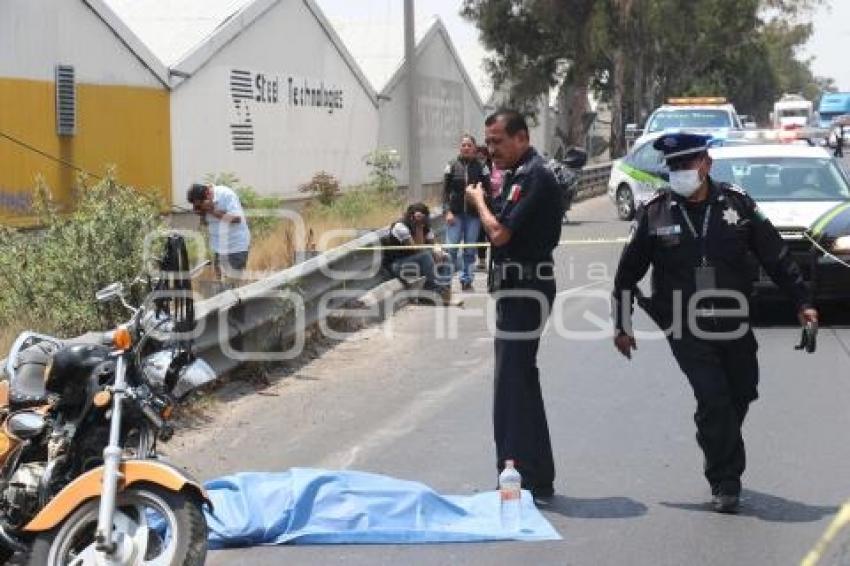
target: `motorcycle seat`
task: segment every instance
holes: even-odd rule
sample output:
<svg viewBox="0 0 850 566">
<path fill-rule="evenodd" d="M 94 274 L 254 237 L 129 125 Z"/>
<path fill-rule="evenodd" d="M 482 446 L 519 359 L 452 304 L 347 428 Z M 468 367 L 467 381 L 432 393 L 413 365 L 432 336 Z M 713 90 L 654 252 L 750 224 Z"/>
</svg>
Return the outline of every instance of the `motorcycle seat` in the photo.
<svg viewBox="0 0 850 566">
<path fill-rule="evenodd" d="M 58 349 L 58 345 L 49 341 L 43 341 L 20 351 L 14 363 L 14 376 L 9 385 L 9 404 L 16 408 L 43 405 L 47 400 L 47 392 L 45 388 L 45 375 L 46 369 L 53 355 Z"/>
</svg>

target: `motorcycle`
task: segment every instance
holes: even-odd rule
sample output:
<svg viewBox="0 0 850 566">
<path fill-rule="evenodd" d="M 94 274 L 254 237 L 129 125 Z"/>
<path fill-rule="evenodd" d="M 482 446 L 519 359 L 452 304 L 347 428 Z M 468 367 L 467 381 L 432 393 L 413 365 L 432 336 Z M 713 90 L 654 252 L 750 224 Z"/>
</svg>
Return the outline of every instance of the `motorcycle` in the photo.
<svg viewBox="0 0 850 566">
<path fill-rule="evenodd" d="M 548 167 L 553 173 L 562 195 L 562 204 L 564 212 L 563 222 L 567 224 L 568 220 L 567 213 L 571 208 L 572 201 L 577 193 L 580 179 L 580 171 L 587 162 L 587 154 L 584 150 L 577 148 L 570 148 L 561 161 L 551 159 L 548 163 Z"/>
<path fill-rule="evenodd" d="M 179 236 L 168 237 L 155 284 L 149 281 L 151 292 L 140 307 L 129 306 L 123 286 L 117 282 L 97 292 L 96 299 L 103 304 L 118 299 L 133 314 L 130 322 L 102 335 L 96 343 L 71 343 L 28 331 L 15 340 L 5 365 L 7 381 L 0 383 L 0 541 L 7 558 L 14 553 L 23 563 L 35 565 L 142 564 L 203 565 L 206 553 L 207 529 L 202 508 L 210 503 L 201 485 L 181 470 L 158 458 L 157 443 L 167 442 L 174 432 L 169 420 L 177 402 L 191 390 L 215 377 L 210 367 L 193 355 L 191 335 L 195 327 L 191 281 L 185 244 Z"/>
</svg>

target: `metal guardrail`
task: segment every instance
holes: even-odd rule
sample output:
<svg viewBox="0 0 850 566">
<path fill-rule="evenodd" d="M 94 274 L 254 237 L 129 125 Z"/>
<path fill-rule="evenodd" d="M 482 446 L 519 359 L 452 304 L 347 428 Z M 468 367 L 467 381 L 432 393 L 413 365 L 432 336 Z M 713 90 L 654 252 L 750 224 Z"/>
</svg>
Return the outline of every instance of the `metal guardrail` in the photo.
<svg viewBox="0 0 850 566">
<path fill-rule="evenodd" d="M 387 280 L 387 276 L 381 270 L 381 253 L 365 251 L 361 248 L 379 245 L 379 232 L 368 233 L 329 251 L 277 273 L 268 278 L 234 289 L 226 291 L 196 304 L 196 316 L 199 334 L 195 344 L 195 352 L 210 365 L 218 377 L 247 361 L 276 362 L 298 357 L 283 351 L 292 343 L 297 346 L 308 328 Z M 432 228 L 438 233 L 443 231 L 442 215 L 432 218 Z"/>
<path fill-rule="evenodd" d="M 601 194 L 606 191 L 612 168 L 612 163 L 608 162 L 583 168 L 580 173 L 580 178 L 578 192 L 576 196 L 576 200 L 580 200 Z"/>
<path fill-rule="evenodd" d="M 218 377 L 247 361 L 279 361 L 287 357 L 281 348 L 304 337 L 305 329 L 387 280 L 380 270 L 380 252 L 371 253 L 361 249 L 379 244 L 379 233 L 371 232 L 334 249 L 261 280 L 236 289 L 225 291 L 196 305 L 199 333 L 195 347 L 196 353 L 210 364 Z M 582 170 L 576 200 L 588 198 L 604 192 L 611 170 L 611 163 L 586 167 Z M 431 220 L 435 232 L 443 232 L 442 215 L 438 214 Z M 339 290 L 344 290 L 346 295 L 328 299 Z"/>
<path fill-rule="evenodd" d="M 359 248 L 376 245 L 379 240 L 377 233 L 369 233 L 332 250 L 259 281 L 231 290 L 225 291 L 196 305 L 199 333 L 195 348 L 197 354 L 210 364 L 216 374 L 220 376 L 247 361 L 280 361 L 290 356 L 283 355 L 288 343 L 297 339 L 297 335 L 326 315 L 327 309 L 339 307 L 380 283 L 384 279 L 380 273 L 379 254 L 355 250 Z M 345 300 L 322 301 L 329 293 L 342 289 L 350 293 Z"/>
<path fill-rule="evenodd" d="M 379 245 L 379 232 L 370 232 L 336 248 L 266 278 L 235 289 L 225 291 L 195 304 L 198 333 L 195 343 L 195 352 L 210 365 L 218 377 L 249 361 L 279 361 L 290 356 L 282 355 L 282 347 L 305 334 L 305 329 L 362 296 L 387 279 L 380 269 L 380 252 L 371 253 L 361 248 Z M 588 166 L 582 170 L 576 200 L 592 197 L 604 191 L 610 174 L 611 164 Z M 432 219 L 432 227 L 439 235 L 444 229 L 442 213 L 438 213 Z M 100 339 L 100 333 L 90 333 L 71 340 L 85 342 Z M 345 296 L 334 297 L 332 292 L 345 291 Z"/>
</svg>

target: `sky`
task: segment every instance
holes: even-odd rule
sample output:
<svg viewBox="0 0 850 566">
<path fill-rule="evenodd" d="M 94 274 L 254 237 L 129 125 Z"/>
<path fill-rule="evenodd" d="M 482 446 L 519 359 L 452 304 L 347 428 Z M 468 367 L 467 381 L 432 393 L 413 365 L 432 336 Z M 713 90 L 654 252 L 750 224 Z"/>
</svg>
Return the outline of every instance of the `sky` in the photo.
<svg viewBox="0 0 850 566">
<path fill-rule="evenodd" d="M 400 0 L 315 0 L 358 60 L 367 56 L 374 62 L 382 52 L 386 55 L 390 74 L 401 60 L 403 53 L 403 28 L 404 2 Z M 433 16 L 439 16 L 446 28 L 471 78 L 478 88 L 483 100 L 487 99 L 492 89 L 482 64 L 486 52 L 478 40 L 478 29 L 459 15 L 461 0 L 415 0 L 415 24 L 417 37 L 426 31 L 425 27 Z M 382 25 L 392 28 L 393 33 L 374 33 Z M 372 33 L 368 35 L 355 32 L 368 28 Z M 380 75 L 388 74 L 384 68 L 374 73 Z M 381 89 L 384 84 L 374 84 L 375 88 Z M 356 44 L 349 39 L 357 35 Z"/>
<path fill-rule="evenodd" d="M 847 62 L 847 53 L 850 49 L 850 0 L 827 0 L 824 8 L 818 10 L 813 21 L 815 28 L 814 35 L 805 49 L 801 50 L 801 57 L 814 57 L 813 69 L 817 75 L 834 77 L 840 90 L 850 91 L 850 66 Z M 492 89 L 481 62 L 487 53 L 478 41 L 478 32 L 475 26 L 458 15 L 461 0 L 415 0 L 416 20 L 420 27 L 425 24 L 432 15 L 439 15 L 450 34 L 469 73 L 485 100 Z M 397 25 L 400 29 L 403 24 L 403 0 L 317 0 L 319 5 L 335 26 L 342 26 L 347 22 L 384 22 L 388 25 Z"/>
<path fill-rule="evenodd" d="M 403 0 L 315 0 L 377 89 L 381 88 L 401 61 L 403 54 Z M 222 19 L 251 0 L 106 0 L 127 21 L 133 22 L 135 30 L 166 64 L 175 63 L 215 28 Z M 814 15 L 814 35 L 800 56 L 814 58 L 813 67 L 817 75 L 835 78 L 839 90 L 850 91 L 850 65 L 845 54 L 850 46 L 850 0 L 825 0 L 825 6 Z M 486 53 L 478 38 L 478 32 L 474 25 L 458 15 L 462 0 L 415 0 L 417 36 L 421 37 L 434 16 L 439 16 L 445 25 L 468 72 L 485 101 L 493 88 L 482 66 Z"/>
<path fill-rule="evenodd" d="M 819 10 L 814 19 L 814 35 L 801 55 L 814 57 L 813 69 L 816 75 L 834 78 L 840 91 L 850 91 L 850 66 L 847 61 L 847 54 L 850 49 L 850 0 L 829 0 L 826 7 Z"/>
</svg>

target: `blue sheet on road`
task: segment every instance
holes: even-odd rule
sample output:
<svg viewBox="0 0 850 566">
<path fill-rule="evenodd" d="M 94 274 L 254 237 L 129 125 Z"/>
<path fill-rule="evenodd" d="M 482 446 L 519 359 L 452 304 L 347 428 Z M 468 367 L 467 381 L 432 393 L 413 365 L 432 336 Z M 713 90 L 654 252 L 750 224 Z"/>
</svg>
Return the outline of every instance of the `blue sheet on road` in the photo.
<svg viewBox="0 0 850 566">
<path fill-rule="evenodd" d="M 207 512 L 210 548 L 293 543 L 302 544 L 386 543 L 391 544 L 465 542 L 507 540 L 559 540 L 560 536 L 535 507 L 529 493 L 523 491 L 521 525 L 519 532 L 507 532 L 501 528 L 498 492 L 486 492 L 471 496 L 441 496 L 423 484 L 364 472 L 294 468 L 282 473 L 241 473 L 209 481 L 205 485 L 213 505 L 213 512 Z"/>
</svg>

